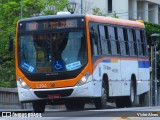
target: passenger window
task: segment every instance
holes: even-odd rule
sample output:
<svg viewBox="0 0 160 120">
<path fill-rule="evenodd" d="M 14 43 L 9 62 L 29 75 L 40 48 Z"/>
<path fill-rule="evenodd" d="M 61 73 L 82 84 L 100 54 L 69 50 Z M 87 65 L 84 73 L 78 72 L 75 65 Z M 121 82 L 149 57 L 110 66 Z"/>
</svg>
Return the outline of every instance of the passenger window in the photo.
<svg viewBox="0 0 160 120">
<path fill-rule="evenodd" d="M 98 38 L 95 32 L 94 31 L 93 26 L 91 29 L 90 35 L 91 39 L 91 43 L 92 55 L 98 56 L 96 55 L 100 54 L 98 52 Z"/>
<path fill-rule="evenodd" d="M 103 27 L 105 28 L 105 37 L 107 41 L 107 44 L 108 54 L 111 54 L 111 41 L 109 39 L 108 27 L 107 26 Z"/>
<path fill-rule="evenodd" d="M 139 56 L 143 56 L 142 48 L 141 44 L 143 43 L 141 41 L 140 30 L 136 30 L 136 39 L 137 43 L 138 53 Z"/>
<path fill-rule="evenodd" d="M 146 56 L 147 56 L 147 45 L 146 40 L 145 31 L 144 30 L 140 30 L 141 41 L 142 51 L 143 55 Z"/>
<path fill-rule="evenodd" d="M 125 45 L 126 53 L 126 55 L 129 55 L 129 51 L 128 42 L 127 29 L 125 28 L 123 28 L 124 41 Z"/>
<path fill-rule="evenodd" d="M 115 31 L 114 27 L 110 26 L 108 26 L 109 39 L 111 42 L 111 50 L 113 55 L 117 55 L 118 53 L 117 44 L 116 44 Z"/>
<path fill-rule="evenodd" d="M 118 39 L 120 43 L 120 47 L 121 55 L 126 55 L 126 50 L 124 38 L 123 29 L 122 28 L 118 28 Z"/>
<path fill-rule="evenodd" d="M 100 25 L 99 28 L 99 33 L 101 44 L 101 48 L 102 54 L 106 55 L 108 52 L 108 50 L 107 47 L 108 49 L 107 45 L 107 41 L 105 33 L 105 29 L 104 26 Z"/>
<path fill-rule="evenodd" d="M 138 51 L 137 45 L 136 34 L 134 29 L 132 29 L 133 40 L 134 48 L 135 55 L 139 55 L 138 54 L 137 50 Z"/>
<path fill-rule="evenodd" d="M 117 27 L 114 27 L 115 35 L 115 39 L 117 50 L 117 54 L 120 54 L 120 48 L 119 44 L 118 37 Z"/>
<path fill-rule="evenodd" d="M 127 29 L 128 40 L 129 50 L 129 54 L 132 56 L 136 55 L 134 45 L 133 37 L 132 30 L 131 29 Z"/>
</svg>

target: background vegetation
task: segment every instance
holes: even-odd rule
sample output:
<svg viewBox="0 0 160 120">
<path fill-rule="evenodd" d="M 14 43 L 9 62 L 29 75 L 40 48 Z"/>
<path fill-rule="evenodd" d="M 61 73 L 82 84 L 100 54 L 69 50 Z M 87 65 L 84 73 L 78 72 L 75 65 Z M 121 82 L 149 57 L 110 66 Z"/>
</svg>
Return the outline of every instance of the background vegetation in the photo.
<svg viewBox="0 0 160 120">
<path fill-rule="evenodd" d="M 160 34 L 160 25 L 159 24 L 155 24 L 150 22 L 145 22 L 146 31 L 147 35 L 148 44 L 151 45 L 152 43 L 151 36 L 150 38 L 151 34 L 156 33 Z M 159 44 L 157 46 L 157 77 L 160 82 L 160 37 L 159 39 Z M 158 83 L 159 84 L 160 86 L 160 83 Z"/>
<path fill-rule="evenodd" d="M 13 52 L 9 52 L 8 49 L 8 42 L 9 36 L 15 41 L 15 33 L 17 21 L 19 20 L 21 15 L 20 14 L 21 9 L 20 0 L 0 0 L 0 87 L 16 87 L 15 72 L 15 59 L 14 50 Z M 57 11 L 63 11 L 65 7 L 68 0 L 22 0 L 23 12 L 23 18 L 31 17 L 35 16 L 44 15 L 52 15 L 57 13 Z M 146 30 L 148 38 L 148 42 L 150 45 L 151 41 L 150 35 L 153 33 L 159 33 L 160 35 L 160 25 L 155 24 L 151 23 L 145 22 Z M 98 8 L 92 8 L 93 14 L 98 15 L 107 16 Z M 158 78 L 160 78 L 160 58 L 158 55 L 157 59 L 158 69 Z M 87 11 L 91 9 L 91 8 L 86 6 L 83 11 Z M 116 14 L 113 14 L 112 18 L 113 17 L 117 17 Z M 158 49 L 160 50 L 160 46 Z M 86 3 L 85 3 L 86 5 L 88 4 Z"/>
<path fill-rule="evenodd" d="M 9 52 L 8 49 L 8 42 L 9 36 L 15 41 L 15 34 L 17 21 L 20 19 L 21 15 L 20 16 L 21 6 L 21 0 L 0 0 L 0 87 L 16 87 L 15 72 L 15 59 L 14 50 L 13 52 Z M 35 16 L 44 15 L 52 15 L 58 12 L 59 11 L 63 11 L 66 5 L 67 2 L 68 4 L 68 0 L 22 0 L 23 12 L 22 10 L 23 16 L 23 18 L 31 17 Z"/>
</svg>

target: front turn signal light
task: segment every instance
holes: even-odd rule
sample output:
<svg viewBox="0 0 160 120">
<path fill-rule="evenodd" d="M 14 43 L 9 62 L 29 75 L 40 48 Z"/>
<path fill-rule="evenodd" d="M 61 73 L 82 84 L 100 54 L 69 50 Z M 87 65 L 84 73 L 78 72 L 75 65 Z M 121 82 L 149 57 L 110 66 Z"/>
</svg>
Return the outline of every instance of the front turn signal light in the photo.
<svg viewBox="0 0 160 120">
<path fill-rule="evenodd" d="M 77 84 L 77 86 L 80 86 L 86 83 L 89 77 L 90 73 L 88 72 L 85 74 L 84 75 Z"/>
<path fill-rule="evenodd" d="M 21 87 L 25 89 L 30 89 L 30 88 L 27 84 L 22 78 L 18 77 L 18 81 Z"/>
</svg>

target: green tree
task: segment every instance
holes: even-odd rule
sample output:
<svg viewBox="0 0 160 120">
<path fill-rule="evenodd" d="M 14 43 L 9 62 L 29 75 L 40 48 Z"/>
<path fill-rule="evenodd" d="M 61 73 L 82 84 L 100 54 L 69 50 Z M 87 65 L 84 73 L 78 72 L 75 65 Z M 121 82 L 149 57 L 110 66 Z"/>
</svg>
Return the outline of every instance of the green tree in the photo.
<svg viewBox="0 0 160 120">
<path fill-rule="evenodd" d="M 150 38 L 151 34 L 156 33 L 160 34 L 160 25 L 159 24 L 155 24 L 151 22 L 144 22 L 147 36 L 147 41 L 150 46 L 152 43 L 151 36 Z M 158 48 L 159 49 L 160 49 L 159 45 Z"/>
<path fill-rule="evenodd" d="M 44 0 L 23 0 L 23 4 L 22 2 L 23 6 L 22 4 L 23 8 L 23 16 L 24 18 L 33 16 L 37 16 L 41 14 L 45 8 L 45 4 L 43 4 Z"/>
<path fill-rule="evenodd" d="M 151 22 L 145 22 L 145 26 L 147 35 L 147 41 L 150 46 L 152 43 L 151 36 L 150 38 L 151 34 L 156 33 L 160 34 L 160 25 L 159 24 L 155 24 Z M 157 78 L 160 79 L 160 55 L 157 55 Z M 159 38 L 159 43 L 157 47 L 157 51 L 159 51 L 160 49 L 160 40 Z"/>
<path fill-rule="evenodd" d="M 15 29 L 16 23 L 19 18 L 19 4 L 13 1 L 9 2 L 2 2 L 4 3 L 0 5 L 1 10 L 0 11 L 0 37 L 1 35 L 0 42 L 0 86 L 6 87 L 10 87 L 15 86 L 15 73 L 14 60 L 14 56 L 13 52 L 8 52 L 8 35 L 9 37 L 12 33 L 12 38 L 16 37 L 15 36 Z"/>
<path fill-rule="evenodd" d="M 112 15 L 113 18 L 119 18 L 114 10 L 114 13 Z"/>
<path fill-rule="evenodd" d="M 92 9 L 93 15 L 104 16 L 106 16 L 106 14 L 102 13 L 104 12 L 99 9 L 101 8 L 94 8 Z"/>
<path fill-rule="evenodd" d="M 46 7 L 47 8 L 43 11 L 45 15 L 51 15 L 55 14 L 60 11 L 63 11 L 66 6 L 66 4 L 70 1 L 68 0 L 45 0 L 44 3 Z"/>
<path fill-rule="evenodd" d="M 16 86 L 15 73 L 15 69 L 14 50 L 13 52 L 9 52 L 8 49 L 8 42 L 9 36 L 11 36 L 15 43 L 15 34 L 17 21 L 20 19 L 20 15 L 21 7 L 20 0 L 0 0 L 0 43 L 0 87 L 14 87 Z M 56 14 L 57 11 L 62 10 L 64 9 L 66 4 L 69 1 L 67 0 L 22 0 L 23 16 L 23 18 L 27 18 L 28 17 L 41 15 L 48 14 Z M 49 7 L 54 8 L 54 12 L 50 9 L 47 8 Z"/>
</svg>

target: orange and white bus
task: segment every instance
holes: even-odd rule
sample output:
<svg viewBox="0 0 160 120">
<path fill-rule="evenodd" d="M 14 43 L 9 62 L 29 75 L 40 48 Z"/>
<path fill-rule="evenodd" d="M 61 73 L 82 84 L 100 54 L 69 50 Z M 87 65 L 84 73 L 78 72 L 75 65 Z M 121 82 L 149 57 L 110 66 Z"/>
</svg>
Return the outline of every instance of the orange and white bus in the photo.
<svg viewBox="0 0 160 120">
<path fill-rule="evenodd" d="M 143 95 L 150 90 L 149 63 L 145 30 L 144 24 L 134 21 L 124 20 L 108 17 L 104 17 L 89 15 L 52 15 L 50 16 L 45 16 L 22 19 L 17 23 L 16 44 L 16 75 L 19 98 L 20 102 L 32 102 L 34 111 L 39 111 L 44 112 L 46 104 L 65 104 L 67 110 L 76 109 L 83 109 L 86 102 L 94 102 L 97 109 L 107 108 L 107 101 L 115 101 L 117 107 L 129 107 L 135 105 L 137 97 Z"/>
</svg>

